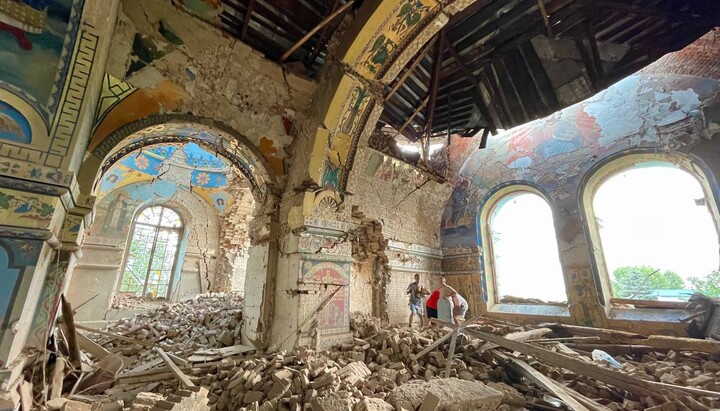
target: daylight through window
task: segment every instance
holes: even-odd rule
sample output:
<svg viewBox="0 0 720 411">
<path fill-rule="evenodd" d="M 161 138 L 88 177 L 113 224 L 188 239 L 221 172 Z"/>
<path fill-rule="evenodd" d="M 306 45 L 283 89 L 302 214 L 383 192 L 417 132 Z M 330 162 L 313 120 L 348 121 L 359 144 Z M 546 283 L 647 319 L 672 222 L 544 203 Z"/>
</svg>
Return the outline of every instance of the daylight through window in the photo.
<svg viewBox="0 0 720 411">
<path fill-rule="evenodd" d="M 537 194 L 522 191 L 509 194 L 500 199 L 490 214 L 489 223 L 489 233 L 491 237 L 492 255 L 497 294 L 501 302 L 508 296 L 539 299 L 545 302 L 563 302 L 567 300 L 565 286 L 559 256 L 551 210 L 547 202 Z"/>
<path fill-rule="evenodd" d="M 171 209 L 161 206 L 155 206 L 144 209 L 135 220 L 130 244 L 127 251 L 120 288 L 120 292 L 128 292 L 149 299 L 164 299 L 168 297 L 169 286 L 175 264 L 177 249 L 182 229 L 182 222 L 179 215 Z"/>
<path fill-rule="evenodd" d="M 602 251 L 613 294 L 616 298 L 670 301 L 686 301 L 694 290 L 716 297 L 720 297 L 720 278 L 718 274 L 719 256 L 718 237 L 712 213 L 700 182 L 692 175 L 670 163 L 658 162 L 647 162 L 622 171 L 609 178 L 599 186 L 592 201 L 602 247 Z"/>
</svg>

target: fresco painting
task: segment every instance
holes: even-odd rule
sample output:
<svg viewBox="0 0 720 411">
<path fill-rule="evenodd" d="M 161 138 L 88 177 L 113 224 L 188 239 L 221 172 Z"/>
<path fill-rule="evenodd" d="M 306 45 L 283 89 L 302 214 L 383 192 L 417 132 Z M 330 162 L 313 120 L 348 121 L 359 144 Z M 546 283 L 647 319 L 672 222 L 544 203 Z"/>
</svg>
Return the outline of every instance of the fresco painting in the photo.
<svg viewBox="0 0 720 411">
<path fill-rule="evenodd" d="M 54 204 L 57 198 L 48 196 L 12 190 L 6 190 L 0 190 L 0 221 L 12 225 L 30 228 L 47 228 L 53 217 L 56 210 Z"/>
<path fill-rule="evenodd" d="M 621 81 L 593 97 L 555 113 L 549 117 L 520 126 L 490 138 L 486 149 L 476 151 L 467 158 L 453 182 L 453 191 L 447 203 L 442 220 L 443 247 L 447 249 L 478 246 L 479 242 L 477 217 L 483 200 L 491 190 L 503 185 L 518 183 L 531 184 L 548 193 L 560 208 L 564 203 L 576 201 L 577 191 L 583 176 L 597 162 L 626 149 L 636 147 L 657 147 L 665 144 L 658 129 L 699 115 L 702 103 L 713 97 L 720 89 L 720 81 L 685 76 L 668 76 L 634 75 Z M 691 136 L 699 140 L 703 136 Z"/>
<path fill-rule="evenodd" d="M 346 271 L 340 266 L 334 263 L 324 262 L 314 265 L 309 261 L 305 261 L 303 269 L 305 270 L 304 277 L 306 282 L 325 284 L 330 284 L 327 289 L 321 296 L 321 300 L 326 298 L 333 292 L 337 286 L 343 286 L 320 313 L 317 320 L 319 329 L 330 331 L 345 331 L 349 325 L 349 280 Z"/>
<path fill-rule="evenodd" d="M 267 189 L 266 184 L 272 180 L 260 156 L 253 151 L 238 138 L 212 128 L 193 123 L 166 123 L 145 128 L 122 140 L 107 138 L 93 149 L 93 155 L 100 158 L 110 158 L 114 160 L 123 153 L 131 153 L 149 147 L 148 142 L 157 142 L 153 145 L 183 144 L 190 142 L 198 147 L 202 146 L 216 153 L 221 153 L 224 159 L 234 166 L 238 167 L 259 197 L 265 197 Z M 110 170 L 103 170 L 105 174 Z"/>
<path fill-rule="evenodd" d="M 32 134 L 31 127 L 27 119 L 22 115 L 20 111 L 16 109 L 12 106 L 5 102 L 0 101 L 0 140 L 6 140 L 17 143 L 30 144 L 32 139 Z"/>
<path fill-rule="evenodd" d="M 390 62 L 402 51 L 402 46 L 411 33 L 435 16 L 438 9 L 438 2 L 429 0 L 399 0 L 393 11 L 387 15 L 380 28 L 376 33 L 374 38 L 363 51 L 355 64 L 355 71 L 367 78 L 376 78 L 382 75 L 388 67 Z"/>
<path fill-rule="evenodd" d="M 24 90 L 24 97 L 36 104 L 46 115 L 50 116 L 62 87 L 73 39 L 83 2 L 82 0 L 0 0 L 0 59 L 3 63 L 0 67 L 0 82 L 12 90 Z M 25 70 L 31 66 L 34 70 Z"/>
<path fill-rule="evenodd" d="M 2 273 L 2 287 L 0 287 L 0 367 L 5 366 L 14 335 L 11 331 L 11 327 L 20 317 L 22 313 L 22 308 L 29 284 L 30 274 L 39 257 L 43 245 L 42 241 L 24 239 L 20 240 L 5 238 L 0 238 L 0 273 Z"/>
<path fill-rule="evenodd" d="M 377 153 L 372 153 L 365 171 L 365 176 L 370 176 L 383 181 L 391 182 L 396 185 L 415 184 L 415 185 L 422 184 L 426 178 L 420 170 L 413 166 L 404 162 L 385 155 Z"/>
<path fill-rule="evenodd" d="M 228 183 L 228 174 L 233 172 L 230 164 L 225 160 L 206 151 L 195 143 L 185 143 L 181 144 L 166 144 L 147 147 L 123 158 L 108 169 L 98 184 L 98 200 L 110 194 L 113 198 L 109 200 L 107 217 L 114 219 L 105 225 L 110 229 L 117 228 L 118 220 L 121 216 L 116 216 L 113 210 L 123 210 L 128 201 L 135 201 L 129 194 L 117 190 L 127 186 L 140 183 L 147 183 L 146 188 L 134 190 L 152 190 L 163 193 L 169 197 L 179 188 L 183 188 L 200 196 L 217 210 L 218 214 L 222 215 L 233 200 L 226 190 Z"/>
</svg>

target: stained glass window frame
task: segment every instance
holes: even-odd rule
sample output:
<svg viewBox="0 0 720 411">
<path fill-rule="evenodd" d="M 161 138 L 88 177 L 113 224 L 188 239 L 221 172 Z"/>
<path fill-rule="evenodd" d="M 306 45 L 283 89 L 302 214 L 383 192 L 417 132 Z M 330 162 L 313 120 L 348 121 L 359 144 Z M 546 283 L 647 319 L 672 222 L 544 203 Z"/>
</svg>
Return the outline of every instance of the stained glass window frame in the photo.
<svg viewBox="0 0 720 411">
<path fill-rule="evenodd" d="M 139 210 L 133 222 L 125 250 L 120 278 L 116 290 L 121 293 L 133 293 L 143 298 L 148 298 L 148 291 L 155 292 L 150 299 L 167 300 L 171 294 L 171 287 L 176 269 L 184 226 L 182 218 L 178 212 L 171 207 L 156 204 L 147 206 Z M 164 218 L 167 211 L 175 216 L 170 219 Z M 147 212 L 155 212 L 155 216 L 146 216 Z M 167 258 L 168 249 L 172 250 L 171 257 Z M 145 221 L 156 221 L 151 224 Z M 145 252 L 150 245 L 149 252 Z"/>
</svg>

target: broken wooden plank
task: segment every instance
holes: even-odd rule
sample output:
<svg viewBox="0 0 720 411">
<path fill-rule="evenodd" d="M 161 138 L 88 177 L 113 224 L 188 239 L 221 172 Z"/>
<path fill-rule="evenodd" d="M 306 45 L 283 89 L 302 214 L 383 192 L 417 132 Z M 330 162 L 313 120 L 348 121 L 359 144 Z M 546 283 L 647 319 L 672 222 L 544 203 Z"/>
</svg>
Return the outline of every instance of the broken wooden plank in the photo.
<svg viewBox="0 0 720 411">
<path fill-rule="evenodd" d="M 634 393 L 644 396 L 659 397 L 663 398 L 663 393 L 654 386 L 648 382 L 617 371 L 600 367 L 590 363 L 565 356 L 540 347 L 522 342 L 514 341 L 493 334 L 472 329 L 466 329 L 465 332 L 471 335 L 496 344 L 504 348 L 519 352 L 526 355 L 530 355 L 547 364 L 562 367 L 581 375 L 587 376 L 628 391 Z"/>
<path fill-rule="evenodd" d="M 529 340 L 536 339 L 545 335 L 553 331 L 549 328 L 540 328 L 536 329 L 525 331 L 511 333 L 506 335 L 505 338 L 514 341 L 524 341 Z M 481 353 L 487 350 L 498 346 L 495 344 L 489 343 L 485 343 L 477 349 L 478 353 Z"/>
<path fill-rule="evenodd" d="M 544 323 L 539 325 L 539 327 L 546 327 L 551 329 L 556 332 L 565 332 L 574 336 L 595 336 L 600 337 L 601 340 L 613 343 L 623 343 L 635 340 L 639 340 L 648 338 L 644 335 L 616 330 L 601 328 L 586 327 L 582 326 L 553 323 Z"/>
<path fill-rule="evenodd" d="M 158 347 L 154 348 L 163 359 L 177 379 L 186 387 L 194 387 L 195 385 L 189 378 L 189 377 L 182 372 L 179 368 L 165 352 L 162 348 Z"/>
<path fill-rule="evenodd" d="M 73 311 L 70 303 L 65 298 L 64 293 L 61 296 L 61 305 L 62 317 L 61 326 L 69 351 L 69 363 L 76 369 L 80 369 L 81 365 L 81 358 L 80 351 L 77 339 L 75 324 L 73 316 Z"/>
<path fill-rule="evenodd" d="M 50 390 L 50 394 L 49 398 L 50 400 L 61 397 L 62 393 L 63 383 L 65 375 L 65 369 L 66 361 L 62 358 L 58 358 L 54 365 L 51 379 Z"/>
<path fill-rule="evenodd" d="M 493 352 L 493 354 L 504 360 L 508 360 L 514 363 L 515 365 L 513 369 L 540 387 L 546 390 L 561 399 L 571 409 L 575 411 L 591 411 L 586 407 L 584 406 L 572 396 L 568 393 L 566 388 L 558 384 L 530 366 L 524 361 L 510 356 L 506 356 L 497 352 Z"/>
<path fill-rule="evenodd" d="M 76 328 L 82 330 L 107 336 L 112 338 L 143 345 L 146 346 L 154 346 L 155 342 L 142 341 L 130 338 L 120 335 L 84 326 L 80 324 L 75 324 Z M 140 328 L 145 328 L 144 326 Z"/>
<path fill-rule="evenodd" d="M 97 361 L 101 360 L 111 353 L 101 346 L 90 339 L 82 333 L 77 333 L 76 335 L 78 342 L 79 346 L 82 350 L 87 352 L 93 356 Z"/>
<path fill-rule="evenodd" d="M 666 349 L 678 351 L 696 351 L 711 354 L 716 354 L 720 353 L 720 344 L 709 340 L 667 336 L 655 335 L 651 335 L 645 340 L 639 341 L 639 343 L 660 349 Z"/>
</svg>

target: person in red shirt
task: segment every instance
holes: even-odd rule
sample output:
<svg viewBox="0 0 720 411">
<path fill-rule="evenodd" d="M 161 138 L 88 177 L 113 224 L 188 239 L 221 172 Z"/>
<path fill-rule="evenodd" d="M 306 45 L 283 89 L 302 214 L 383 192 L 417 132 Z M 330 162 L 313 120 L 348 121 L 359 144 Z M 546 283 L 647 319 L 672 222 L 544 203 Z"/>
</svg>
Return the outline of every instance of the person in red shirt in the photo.
<svg viewBox="0 0 720 411">
<path fill-rule="evenodd" d="M 426 303 L 426 310 L 427 318 L 437 318 L 437 305 L 440 295 L 440 288 L 436 288 L 430 295 Z M 440 277 L 440 283 L 443 284 L 444 282 L 444 277 Z"/>
</svg>

